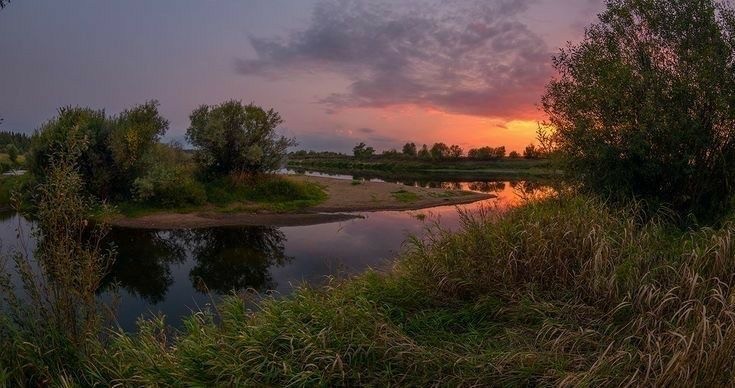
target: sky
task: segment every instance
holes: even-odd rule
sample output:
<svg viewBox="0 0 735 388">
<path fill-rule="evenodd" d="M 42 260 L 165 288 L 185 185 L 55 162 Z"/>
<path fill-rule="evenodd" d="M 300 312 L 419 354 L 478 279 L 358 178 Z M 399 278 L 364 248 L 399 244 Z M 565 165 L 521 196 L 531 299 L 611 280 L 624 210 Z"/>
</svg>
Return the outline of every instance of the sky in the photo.
<svg viewBox="0 0 735 388">
<path fill-rule="evenodd" d="M 552 56 L 569 41 L 580 41 L 586 27 L 604 7 L 601 0 L 127 0 L 13 0 L 7 8 L 0 10 L 0 117 L 5 118 L 0 129 L 31 133 L 56 114 L 58 107 L 71 105 L 88 106 L 113 114 L 151 99 L 159 100 L 161 114 L 171 122 L 165 140 L 184 141 L 190 112 L 200 105 L 235 99 L 274 109 L 285 119 L 280 131 L 298 141 L 300 149 L 348 152 L 361 140 L 380 150 L 399 148 L 407 141 L 430 144 L 439 141 L 468 148 L 488 145 L 517 150 L 534 141 L 537 124 L 544 117 L 537 107 L 546 83 L 553 77 Z"/>
</svg>

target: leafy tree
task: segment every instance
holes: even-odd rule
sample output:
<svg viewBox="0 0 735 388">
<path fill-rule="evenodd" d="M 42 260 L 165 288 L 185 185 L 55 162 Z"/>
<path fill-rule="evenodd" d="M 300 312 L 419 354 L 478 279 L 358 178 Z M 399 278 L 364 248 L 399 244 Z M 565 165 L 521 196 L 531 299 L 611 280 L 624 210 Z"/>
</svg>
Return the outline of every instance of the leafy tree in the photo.
<svg viewBox="0 0 735 388">
<path fill-rule="evenodd" d="M 415 143 L 411 142 L 410 143 L 406 143 L 403 147 L 402 151 L 404 155 L 411 157 L 416 157 L 417 155 L 417 147 Z"/>
<path fill-rule="evenodd" d="M 512 151 L 509 153 L 509 157 L 512 159 L 517 159 L 521 157 L 521 155 L 516 151 Z"/>
<path fill-rule="evenodd" d="M 544 157 L 543 153 L 541 149 L 536 147 L 534 144 L 530 144 L 524 148 L 523 157 L 527 159 L 538 159 Z"/>
<path fill-rule="evenodd" d="M 431 154 L 426 144 L 424 144 L 421 149 L 417 154 L 417 156 L 421 159 L 429 159 L 431 158 Z"/>
<path fill-rule="evenodd" d="M 463 154 L 463 150 L 460 146 L 456 145 L 452 145 L 449 149 L 449 158 L 456 159 L 457 159 L 461 158 Z"/>
<path fill-rule="evenodd" d="M 260 174 L 272 172 L 280 168 L 286 157 L 288 148 L 297 144 L 293 139 L 277 135 L 276 129 L 282 122 L 281 116 L 272 109 L 266 110 L 253 104 L 243 105 L 240 101 L 232 100 L 215 106 L 203 105 L 193 111 L 190 117 L 191 124 L 187 131 L 187 138 L 192 145 L 196 147 L 195 159 L 206 172 L 221 175 L 236 173 Z"/>
<path fill-rule="evenodd" d="M 475 149 L 471 149 L 468 153 L 468 158 L 478 160 L 495 160 L 502 159 L 505 155 L 506 150 L 504 146 L 499 147 L 495 148 L 487 146 Z"/>
<path fill-rule="evenodd" d="M 361 159 L 368 158 L 372 157 L 375 153 L 374 147 L 368 146 L 363 142 L 362 142 L 358 144 L 353 148 L 353 155 L 357 158 Z"/>
<path fill-rule="evenodd" d="M 431 157 L 436 160 L 441 160 L 449 158 L 450 151 L 449 147 L 444 143 L 439 142 L 433 145 L 430 150 Z"/>
<path fill-rule="evenodd" d="M 549 119 L 545 129 L 551 131 L 550 144 L 568 164 L 566 170 L 574 174 L 587 188 L 621 198 L 636 197 L 663 202 L 684 214 L 692 213 L 703 218 L 715 217 L 730 206 L 735 180 L 735 19 L 732 6 L 713 0 L 609 0 L 599 22 L 589 27 L 582 42 L 563 49 L 552 61 L 560 76 L 548 85 L 541 104 Z"/>
<path fill-rule="evenodd" d="M 103 110 L 78 107 L 65 107 L 60 109 L 57 116 L 43 125 L 33 136 L 29 160 L 30 171 L 38 178 L 44 180 L 51 165 L 51 156 L 58 152 L 68 153 L 76 156 L 75 163 L 78 167 L 87 191 L 101 199 L 115 198 L 129 198 L 136 175 L 147 168 L 143 155 L 150 151 L 167 129 L 168 122 L 159 116 L 156 101 L 151 101 L 122 112 L 119 116 L 108 117 Z"/>
</svg>

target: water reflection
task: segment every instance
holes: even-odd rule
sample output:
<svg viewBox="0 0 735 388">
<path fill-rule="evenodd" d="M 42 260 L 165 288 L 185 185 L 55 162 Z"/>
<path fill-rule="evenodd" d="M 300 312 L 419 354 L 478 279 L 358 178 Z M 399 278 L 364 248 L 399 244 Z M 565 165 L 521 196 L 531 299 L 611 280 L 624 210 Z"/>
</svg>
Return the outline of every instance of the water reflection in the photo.
<svg viewBox="0 0 735 388">
<path fill-rule="evenodd" d="M 184 262 L 186 258 L 186 247 L 175 236 L 176 232 L 163 232 L 147 230 L 125 229 L 119 229 L 112 232 L 109 236 L 109 241 L 117 252 L 116 261 L 109 275 L 103 280 L 102 291 L 108 291 L 113 284 L 119 285 L 131 295 L 143 299 L 148 303 L 155 304 L 164 300 L 169 287 L 174 281 L 171 271 L 171 264 Z"/>
<path fill-rule="evenodd" d="M 301 283 L 318 284 L 325 282 L 327 276 L 361 273 L 367 268 L 389 268 L 408 235 L 421 235 L 429 223 L 439 220 L 444 228 L 455 229 L 460 223 L 455 206 L 441 206 L 417 211 L 390 211 L 363 213 L 364 218 L 316 225 L 277 228 L 264 226 L 170 231 L 112 229 L 108 239 L 118 252 L 116 263 L 100 290 L 101 299 L 110 299 L 113 285 L 119 285 L 120 303 L 118 309 L 119 323 L 124 329 L 132 330 L 138 317 L 155 313 L 165 313 L 170 324 L 179 325 L 182 317 L 222 295 L 236 290 L 253 289 L 261 293 L 273 291 L 286 295 Z M 515 205 L 527 198 L 542 195 L 552 190 L 546 184 L 523 181 L 464 181 L 440 182 L 405 180 L 404 184 L 478 191 L 494 194 L 494 198 L 460 207 L 468 209 L 484 206 L 503 208 Z M 29 221 L 11 213 L 2 218 L 0 213 L 0 237 L 6 250 L 17 241 L 15 230 L 20 224 L 30 231 Z"/>
<path fill-rule="evenodd" d="M 202 292 L 211 290 L 221 294 L 236 290 L 242 290 L 251 288 L 261 292 L 275 289 L 277 285 L 274 281 L 270 272 L 270 268 L 282 266 L 294 258 L 285 255 L 285 234 L 279 230 L 271 227 L 249 227 L 245 228 L 222 228 L 202 229 L 189 231 L 193 257 L 196 263 L 188 276 L 196 289 Z"/>
</svg>

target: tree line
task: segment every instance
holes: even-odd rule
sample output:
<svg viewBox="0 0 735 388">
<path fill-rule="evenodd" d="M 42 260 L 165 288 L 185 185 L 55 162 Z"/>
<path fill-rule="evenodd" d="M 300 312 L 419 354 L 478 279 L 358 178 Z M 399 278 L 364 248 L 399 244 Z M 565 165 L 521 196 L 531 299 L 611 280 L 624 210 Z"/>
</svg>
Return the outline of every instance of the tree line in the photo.
<svg viewBox="0 0 735 388">
<path fill-rule="evenodd" d="M 206 199 L 205 184 L 222 178 L 241 177 L 256 177 L 274 172 L 282 165 L 288 147 L 296 144 L 294 140 L 278 135 L 275 130 L 282 121 L 280 115 L 272 109 L 267 110 L 253 104 L 245 104 L 232 100 L 215 106 L 202 105 L 190 114 L 190 126 L 186 132 L 187 139 L 195 147 L 193 158 L 177 143 L 165 144 L 161 141 L 169 126 L 169 122 L 159 114 L 157 101 L 149 101 L 125 110 L 118 115 L 108 115 L 105 111 L 82 107 L 62 107 L 56 116 L 45 123 L 31 136 L 27 164 L 35 180 L 42 183 L 57 160 L 57 155 L 62 154 L 78 169 L 86 193 L 104 201 L 136 201 L 175 206 L 202 204 Z"/>
<path fill-rule="evenodd" d="M 360 159 L 365 159 L 375 157 L 420 159 L 425 160 L 445 161 L 465 159 L 486 161 L 499 160 L 508 157 L 512 159 L 538 159 L 546 157 L 546 154 L 538 147 L 532 144 L 528 145 L 521 154 L 516 151 L 512 151 L 507 154 L 505 146 L 494 147 L 488 146 L 469 149 L 466 154 L 463 148 L 458 145 L 448 145 L 442 142 L 435 143 L 430 147 L 424 143 L 419 149 L 416 143 L 412 142 L 405 143 L 401 151 L 394 149 L 387 150 L 377 155 L 374 148 L 365 144 L 364 142 L 360 142 L 353 149 L 353 157 Z"/>
</svg>

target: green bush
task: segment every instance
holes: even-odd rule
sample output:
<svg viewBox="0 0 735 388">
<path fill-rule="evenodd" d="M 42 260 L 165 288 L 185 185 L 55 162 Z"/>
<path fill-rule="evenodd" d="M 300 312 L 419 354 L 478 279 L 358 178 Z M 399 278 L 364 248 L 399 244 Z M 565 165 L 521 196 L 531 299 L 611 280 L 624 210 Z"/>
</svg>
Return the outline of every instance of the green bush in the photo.
<svg viewBox="0 0 735 388">
<path fill-rule="evenodd" d="M 600 15 L 600 22 L 587 28 L 584 40 L 561 51 L 553 62 L 560 77 L 550 83 L 542 100 L 551 136 L 542 136 L 550 148 L 557 151 L 567 163 L 564 169 L 575 176 L 589 189 L 617 199 L 643 198 L 651 202 L 664 202 L 685 217 L 692 213 L 702 221 L 715 221 L 731 207 L 735 186 L 735 143 L 732 138 L 735 127 L 735 12 L 729 3 L 713 0 L 610 0 L 606 11 Z"/>
<path fill-rule="evenodd" d="M 201 184 L 185 173 L 182 169 L 164 165 L 164 166 L 152 166 L 145 175 L 136 179 L 133 184 L 134 199 L 139 202 L 147 203 L 169 208 L 182 207 L 193 205 L 199 205 L 206 202 L 206 193 Z"/>
</svg>

